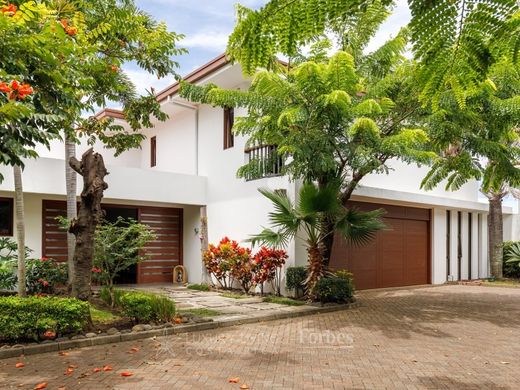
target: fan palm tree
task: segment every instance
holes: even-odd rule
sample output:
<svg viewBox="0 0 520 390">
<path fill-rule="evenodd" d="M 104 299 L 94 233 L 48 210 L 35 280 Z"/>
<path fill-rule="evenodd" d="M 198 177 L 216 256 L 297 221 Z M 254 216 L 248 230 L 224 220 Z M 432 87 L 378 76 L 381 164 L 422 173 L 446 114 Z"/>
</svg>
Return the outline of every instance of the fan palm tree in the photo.
<svg viewBox="0 0 520 390">
<path fill-rule="evenodd" d="M 269 214 L 269 218 L 272 228 L 266 228 L 259 234 L 252 236 L 249 240 L 253 245 L 257 243 L 274 247 L 287 246 L 290 241 L 297 237 L 306 242 L 308 257 L 308 276 L 305 282 L 306 295 L 310 299 L 314 299 L 314 289 L 318 280 L 327 273 L 324 255 L 325 247 L 324 242 L 327 237 L 322 226 L 329 221 L 333 221 L 335 231 L 339 233 L 346 239 L 356 244 L 365 244 L 370 241 L 375 233 L 385 227 L 380 218 L 383 214 L 382 209 L 369 212 L 361 212 L 355 209 L 344 207 L 339 200 L 338 192 L 340 187 L 336 184 L 320 187 L 312 183 L 305 183 L 300 190 L 298 203 L 294 203 L 284 191 L 264 189 L 258 190 L 274 204 L 274 211 Z"/>
</svg>

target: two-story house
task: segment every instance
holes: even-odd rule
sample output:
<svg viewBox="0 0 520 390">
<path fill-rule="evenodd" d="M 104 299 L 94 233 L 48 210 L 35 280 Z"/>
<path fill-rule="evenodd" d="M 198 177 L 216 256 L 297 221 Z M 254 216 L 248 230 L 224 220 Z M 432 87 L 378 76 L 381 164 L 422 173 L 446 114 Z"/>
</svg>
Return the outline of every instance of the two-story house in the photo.
<svg viewBox="0 0 520 390">
<path fill-rule="evenodd" d="M 247 181 L 236 177 L 237 169 L 256 153 L 270 153 L 269 147 L 245 149 L 246 139 L 232 134 L 233 117 L 245 114 L 241 109 L 231 110 L 188 102 L 178 96 L 179 85 L 175 84 L 158 93 L 157 98 L 170 119 L 144 131 L 146 138 L 139 149 L 129 151 L 116 158 L 100 144 L 94 148 L 103 155 L 110 174 L 105 178 L 110 188 L 105 192 L 104 205 L 107 219 L 114 219 L 118 216 L 132 217 L 153 227 L 158 239 L 147 247 L 148 260 L 126 273 L 121 281 L 135 283 L 171 282 L 173 266 L 180 264 L 186 266 L 189 282 L 200 282 L 202 273 L 200 231 L 200 209 L 206 207 L 209 242 L 217 242 L 225 236 L 241 241 L 268 224 L 267 215 L 271 208 L 271 203 L 256 190 L 260 187 L 283 189 L 293 198 L 297 192 L 299 183 L 277 175 L 277 166 L 264 179 Z M 338 240 L 335 246 L 331 264 L 335 268 L 347 268 L 355 274 L 357 288 L 368 288 L 441 283 L 451 280 L 484 278 L 489 275 L 487 244 L 487 203 L 479 194 L 477 182 L 470 182 L 456 192 L 446 192 L 441 187 L 427 193 L 419 189 L 420 183 L 427 170 L 395 161 L 389 174 L 379 174 L 366 177 L 353 196 L 353 204 L 362 209 L 386 208 L 385 221 L 390 228 L 379 233 L 372 243 L 363 247 L 352 247 Z M 54 217 L 65 214 L 65 197 L 64 144 L 55 140 L 50 149 L 38 148 L 39 159 L 26 161 L 24 180 L 27 246 L 34 250 L 34 255 L 66 260 L 66 235 L 58 226 Z M 232 65 L 223 54 L 184 78 L 193 83 L 213 83 L 225 88 L 248 89 L 250 81 L 244 78 L 239 65 Z M 14 186 L 11 167 L 0 167 L 5 179 L 0 185 L 0 236 L 14 236 L 13 194 Z M 516 236 L 517 205 L 505 206 L 505 240 Z M 288 249 L 289 265 L 306 263 L 305 247 L 299 242 L 293 242 Z M 124 118 L 118 110 L 105 109 L 98 116 L 110 116 L 124 124 Z M 85 143 L 78 147 L 78 156 L 88 147 Z M 82 185 L 81 181 L 78 185 L 78 195 Z"/>
</svg>

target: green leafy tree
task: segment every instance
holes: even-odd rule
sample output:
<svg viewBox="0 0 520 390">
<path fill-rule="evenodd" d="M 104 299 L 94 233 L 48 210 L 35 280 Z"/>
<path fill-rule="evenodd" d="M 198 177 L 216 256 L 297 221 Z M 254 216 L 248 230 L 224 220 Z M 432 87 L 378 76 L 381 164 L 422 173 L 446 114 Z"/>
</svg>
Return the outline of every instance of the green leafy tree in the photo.
<svg viewBox="0 0 520 390">
<path fill-rule="evenodd" d="M 375 232 L 385 227 L 380 218 L 383 213 L 380 209 L 370 212 L 360 212 L 354 209 L 347 209 L 340 203 L 338 195 L 338 186 L 332 184 L 321 188 L 314 184 L 309 183 L 303 185 L 300 191 L 298 203 L 294 204 L 285 192 L 260 189 L 261 193 L 273 203 L 274 211 L 269 214 L 269 219 L 273 228 L 267 228 L 249 240 L 254 244 L 258 243 L 274 247 L 287 246 L 290 241 L 296 237 L 300 238 L 306 243 L 308 256 L 308 264 L 307 277 L 304 283 L 307 297 L 312 300 L 316 299 L 314 289 L 317 282 L 325 275 L 326 271 L 322 248 L 328 236 L 322 226 L 325 221 L 333 221 L 334 229 L 346 239 L 357 244 L 363 244 L 371 240 Z"/>
<path fill-rule="evenodd" d="M 69 162 L 74 155 L 74 145 L 80 137 L 86 137 L 91 144 L 99 140 L 118 154 L 129 148 L 138 147 L 144 137 L 138 130 L 144 127 L 152 127 L 152 117 L 162 120 L 167 119 L 151 90 L 144 96 L 138 95 L 134 85 L 120 68 L 126 63 L 132 62 L 158 77 L 163 77 L 173 72 L 177 64 L 171 57 L 184 53 L 175 44 L 182 36 L 168 31 L 164 23 L 158 23 L 149 15 L 138 9 L 133 1 L 103 0 L 88 1 L 42 0 L 13 4 L 1 2 L 0 30 L 5 39 L 0 45 L 1 62 L 0 81 L 2 76 L 16 75 L 34 88 L 34 97 L 26 104 L 15 101 L 2 104 L 0 110 L 0 121 L 2 141 L 0 162 L 23 167 L 23 157 L 35 157 L 34 146 L 39 143 L 48 144 L 49 139 L 63 134 L 66 142 L 67 193 L 69 218 L 74 220 L 76 212 L 75 174 Z M 81 235 L 84 245 L 78 257 L 72 255 L 73 239 L 69 234 L 70 275 L 74 296 L 85 299 L 89 294 L 90 271 L 94 229 L 88 226 L 98 222 L 91 210 L 83 214 L 90 219 L 75 223 L 75 233 Z M 98 106 L 105 106 L 108 101 L 121 104 L 128 127 L 118 126 L 109 118 L 84 117 L 84 112 L 93 112 Z M 87 177 L 90 165 L 86 164 L 76 171 Z"/>
<path fill-rule="evenodd" d="M 422 0 L 408 0 L 412 16 L 410 26 L 413 48 L 416 59 L 422 64 L 420 75 L 423 102 L 429 103 L 431 99 L 437 100 L 440 93 L 447 85 L 460 90 L 470 89 L 476 84 L 486 78 L 488 68 L 503 55 L 517 62 L 520 45 L 519 3 L 514 0 L 464 0 L 431 2 Z M 275 56 L 281 53 L 293 58 L 300 48 L 314 41 L 327 31 L 341 33 L 357 14 L 364 13 L 371 22 L 370 11 L 379 6 L 390 7 L 394 1 L 378 0 L 345 1 L 341 0 L 270 0 L 266 5 L 255 11 L 242 6 L 237 6 L 238 22 L 229 40 L 228 51 L 232 59 L 240 63 L 247 74 L 254 74 L 258 68 L 276 69 Z M 344 35 L 347 44 L 359 40 L 360 28 L 358 33 Z M 368 24 L 368 29 L 372 28 L 373 24 Z"/>
<path fill-rule="evenodd" d="M 138 223 L 132 219 L 128 220 L 120 217 L 115 223 L 105 222 L 97 227 L 95 236 L 94 265 L 93 271 L 97 276 L 102 284 L 106 286 L 110 295 L 110 301 L 113 305 L 115 301 L 114 294 L 114 283 L 119 274 L 130 267 L 137 264 L 146 259 L 142 251 L 146 244 L 155 239 L 154 233 L 148 226 Z"/>
<path fill-rule="evenodd" d="M 502 258 L 503 234 L 502 201 L 509 193 L 518 196 L 520 183 L 520 170 L 518 166 L 520 159 L 520 68 L 508 61 L 493 65 L 489 78 L 470 91 L 466 92 L 463 106 L 461 106 L 458 91 L 452 89 L 443 93 L 439 100 L 439 109 L 433 113 L 429 121 L 430 137 L 440 156 L 421 185 L 426 189 L 430 189 L 444 182 L 447 190 L 456 190 L 469 180 L 474 179 L 481 180 L 481 191 L 489 199 L 488 230 L 488 242 L 491 271 L 495 277 L 502 277 Z"/>
<path fill-rule="evenodd" d="M 244 106 L 248 108 L 247 116 L 236 119 L 234 132 L 248 137 L 248 145 L 277 145 L 277 152 L 269 158 L 286 160 L 281 172 L 304 182 L 317 182 L 322 188 L 333 182 L 340 182 L 339 201 L 344 205 L 363 178 L 368 174 L 388 171 L 388 160 L 399 159 L 408 162 L 428 163 L 434 154 L 423 149 L 428 140 L 425 132 L 414 124 L 413 119 L 421 115 L 421 107 L 416 98 L 417 90 L 414 78 L 414 64 L 405 62 L 398 66 L 389 66 L 387 70 L 392 72 L 383 77 L 373 78 L 374 82 L 366 85 L 367 78 L 357 75 L 354 59 L 351 54 L 340 51 L 324 63 L 312 61 L 305 62 L 288 71 L 284 75 L 267 71 L 257 73 L 248 92 L 222 90 L 213 85 L 199 86 L 183 84 L 180 94 L 191 100 L 223 106 Z M 238 171 L 239 177 L 256 178 L 265 174 L 265 168 L 273 165 L 261 159 L 253 159 Z M 326 238 L 324 258 L 326 264 L 330 258 L 334 236 L 332 232 L 335 223 L 322 224 Z"/>
</svg>

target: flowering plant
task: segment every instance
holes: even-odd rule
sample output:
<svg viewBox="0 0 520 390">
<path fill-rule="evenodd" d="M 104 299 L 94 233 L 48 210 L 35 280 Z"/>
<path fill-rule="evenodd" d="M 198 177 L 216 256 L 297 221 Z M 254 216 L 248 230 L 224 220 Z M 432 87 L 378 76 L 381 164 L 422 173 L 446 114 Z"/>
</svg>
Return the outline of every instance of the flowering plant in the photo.
<svg viewBox="0 0 520 390">
<path fill-rule="evenodd" d="M 260 248 L 259 252 L 256 253 L 253 259 L 253 283 L 260 286 L 263 294 L 263 287 L 266 282 L 270 282 L 276 295 L 281 296 L 282 267 L 285 263 L 288 257 L 287 253 L 283 250 L 279 250 L 271 248 L 264 247 Z"/>
<path fill-rule="evenodd" d="M 28 259 L 26 265 L 26 278 L 27 292 L 30 294 L 53 294 L 57 287 L 66 285 L 67 281 L 67 264 L 65 263 L 56 262 L 55 260 L 44 257 L 38 259 Z"/>
<path fill-rule="evenodd" d="M 210 244 L 208 250 L 203 253 L 203 261 L 208 273 L 214 277 L 222 288 L 231 288 L 233 284 L 233 279 L 236 277 L 243 287 L 250 286 L 251 280 L 248 281 L 247 271 L 250 261 L 250 249 L 241 247 L 237 242 L 226 237 L 224 237 L 217 246 Z"/>
<path fill-rule="evenodd" d="M 9 84 L 5 82 L 0 82 L 0 92 L 7 94 L 9 100 L 22 100 L 29 95 L 33 93 L 32 87 L 28 84 L 22 84 L 15 80 L 12 80 Z"/>
</svg>

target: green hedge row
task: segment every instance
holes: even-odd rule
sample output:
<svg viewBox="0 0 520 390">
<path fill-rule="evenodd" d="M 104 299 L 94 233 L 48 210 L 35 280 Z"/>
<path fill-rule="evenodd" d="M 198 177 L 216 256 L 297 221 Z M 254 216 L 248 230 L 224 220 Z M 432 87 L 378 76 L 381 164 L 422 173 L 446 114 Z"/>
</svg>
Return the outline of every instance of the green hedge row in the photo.
<svg viewBox="0 0 520 390">
<path fill-rule="evenodd" d="M 25 298 L 13 297 L 0 297 L 0 340 L 7 341 L 30 340 L 28 339 L 38 340 L 45 332 L 50 331 L 56 333 L 57 336 L 80 332 L 86 328 L 90 317 L 89 307 L 88 303 L 72 298 L 42 297 L 29 297 Z"/>
</svg>

